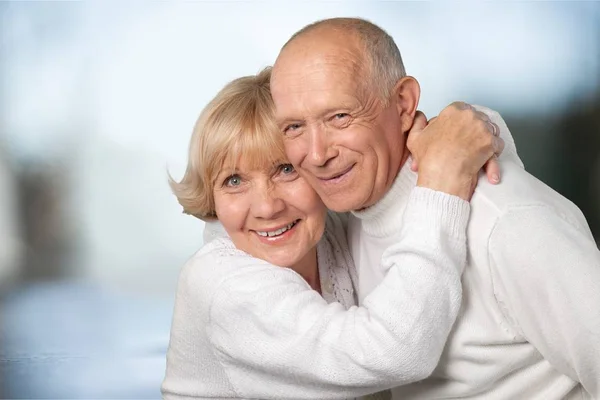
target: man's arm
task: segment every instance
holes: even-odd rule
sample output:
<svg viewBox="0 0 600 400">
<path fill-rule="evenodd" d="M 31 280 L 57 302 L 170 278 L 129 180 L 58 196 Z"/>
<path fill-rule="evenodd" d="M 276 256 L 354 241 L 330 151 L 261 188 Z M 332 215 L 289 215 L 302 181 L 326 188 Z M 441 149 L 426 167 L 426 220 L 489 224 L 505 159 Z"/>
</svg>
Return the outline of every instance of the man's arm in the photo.
<svg viewBox="0 0 600 400">
<path fill-rule="evenodd" d="M 508 307 L 507 312 L 515 327 L 557 370 L 577 381 L 595 398 L 600 398 L 600 252 L 593 240 L 587 226 L 563 216 L 553 209 L 544 205 L 531 205 L 511 209 L 500 217 L 490 237 L 490 258 L 497 299 Z"/>
</svg>

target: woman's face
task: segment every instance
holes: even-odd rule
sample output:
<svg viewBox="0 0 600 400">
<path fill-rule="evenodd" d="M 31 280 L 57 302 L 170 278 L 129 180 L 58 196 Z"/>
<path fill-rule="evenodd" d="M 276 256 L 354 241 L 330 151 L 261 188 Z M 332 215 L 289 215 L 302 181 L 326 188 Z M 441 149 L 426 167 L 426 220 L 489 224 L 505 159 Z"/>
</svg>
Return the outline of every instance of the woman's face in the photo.
<svg viewBox="0 0 600 400">
<path fill-rule="evenodd" d="M 218 174 L 214 188 L 214 197 L 217 216 L 237 248 L 277 266 L 291 267 L 300 262 L 316 245 L 323 233 L 326 215 L 326 208 L 316 193 L 297 173 L 290 163 L 266 167 L 261 170 L 245 168 L 242 161 L 235 166 L 225 165 Z"/>
</svg>

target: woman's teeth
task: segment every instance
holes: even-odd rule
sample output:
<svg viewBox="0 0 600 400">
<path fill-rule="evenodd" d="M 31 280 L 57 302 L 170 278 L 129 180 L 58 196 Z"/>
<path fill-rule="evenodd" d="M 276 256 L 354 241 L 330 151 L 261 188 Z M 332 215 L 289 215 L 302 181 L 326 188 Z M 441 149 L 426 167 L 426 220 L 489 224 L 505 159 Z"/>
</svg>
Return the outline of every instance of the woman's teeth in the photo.
<svg viewBox="0 0 600 400">
<path fill-rule="evenodd" d="M 272 231 L 256 231 L 256 232 L 259 236 L 266 237 L 271 237 L 278 236 L 282 234 L 293 227 L 296 223 L 296 221 L 295 221 L 279 229 Z"/>
</svg>

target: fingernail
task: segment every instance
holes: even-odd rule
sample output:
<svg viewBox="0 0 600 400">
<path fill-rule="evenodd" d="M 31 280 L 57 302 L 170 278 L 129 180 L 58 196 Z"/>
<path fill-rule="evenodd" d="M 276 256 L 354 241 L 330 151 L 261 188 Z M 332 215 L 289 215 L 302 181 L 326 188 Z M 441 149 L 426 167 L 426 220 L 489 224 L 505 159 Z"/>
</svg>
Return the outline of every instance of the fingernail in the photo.
<svg viewBox="0 0 600 400">
<path fill-rule="evenodd" d="M 500 180 L 499 175 L 495 174 L 493 174 L 491 178 L 493 179 L 491 180 L 495 183 L 498 183 Z"/>
</svg>

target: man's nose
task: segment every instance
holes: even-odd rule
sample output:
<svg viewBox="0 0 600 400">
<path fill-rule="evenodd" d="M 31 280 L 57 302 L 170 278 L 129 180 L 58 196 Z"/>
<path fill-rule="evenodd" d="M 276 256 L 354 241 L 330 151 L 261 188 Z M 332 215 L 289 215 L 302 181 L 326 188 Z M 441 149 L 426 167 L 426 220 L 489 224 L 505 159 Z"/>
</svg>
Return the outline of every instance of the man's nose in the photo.
<svg viewBox="0 0 600 400">
<path fill-rule="evenodd" d="M 307 161 L 311 166 L 322 167 L 326 165 L 329 160 L 335 157 L 335 152 L 329 143 L 326 130 L 320 126 L 311 126 L 308 130 L 307 141 L 308 139 L 308 148 Z"/>
</svg>

